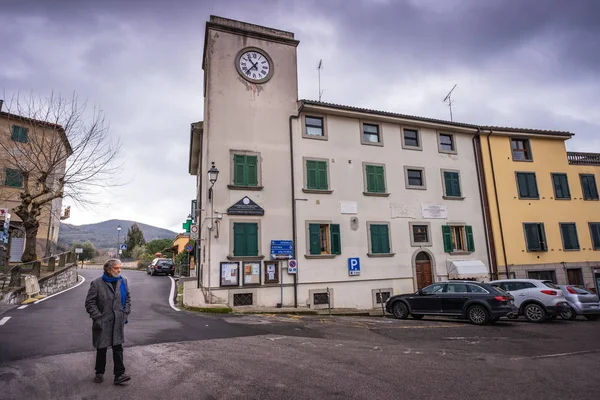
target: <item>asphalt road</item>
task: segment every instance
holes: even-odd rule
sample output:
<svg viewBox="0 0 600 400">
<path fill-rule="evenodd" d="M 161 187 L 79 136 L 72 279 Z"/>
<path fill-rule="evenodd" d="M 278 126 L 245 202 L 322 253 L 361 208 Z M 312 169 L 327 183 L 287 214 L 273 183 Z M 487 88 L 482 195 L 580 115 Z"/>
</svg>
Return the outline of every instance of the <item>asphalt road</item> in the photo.
<svg viewBox="0 0 600 400">
<path fill-rule="evenodd" d="M 541 324 L 509 321 L 481 327 L 451 319 L 398 320 L 386 318 L 273 315 L 215 316 L 173 311 L 168 304 L 169 277 L 149 277 L 143 273 L 127 272 L 133 294 L 133 310 L 126 332 L 125 364 L 133 380 L 125 386 L 113 386 L 108 376 L 103 384 L 92 383 L 95 351 L 91 348 L 90 322 L 82 306 L 89 282 L 61 295 L 22 310 L 13 309 L 0 317 L 12 316 L 0 329 L 0 398 L 75 399 L 124 398 L 131 399 L 373 399 L 533 399 L 540 398 L 597 399 L 600 388 L 599 372 L 600 364 L 600 322 L 559 320 Z M 97 276 L 98 272 L 83 271 L 83 275 Z M 111 370 L 110 355 L 106 371 Z"/>
</svg>

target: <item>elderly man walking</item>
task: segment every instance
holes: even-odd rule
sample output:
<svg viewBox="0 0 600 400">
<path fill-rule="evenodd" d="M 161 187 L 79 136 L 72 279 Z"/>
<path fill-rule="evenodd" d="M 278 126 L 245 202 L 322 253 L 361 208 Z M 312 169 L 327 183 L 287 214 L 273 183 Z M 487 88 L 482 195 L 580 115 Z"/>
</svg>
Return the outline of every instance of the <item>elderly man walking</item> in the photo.
<svg viewBox="0 0 600 400">
<path fill-rule="evenodd" d="M 95 368 L 96 374 L 93 382 L 99 383 L 103 381 L 103 375 L 105 371 L 107 348 L 111 345 L 114 365 L 114 385 L 121 384 L 132 379 L 125 372 L 123 357 L 124 328 L 131 308 L 131 300 L 127 280 L 121 276 L 121 261 L 117 259 L 110 259 L 104 265 L 104 275 L 92 281 L 85 302 L 85 309 L 93 320 L 92 329 L 93 346 L 97 349 Z"/>
</svg>

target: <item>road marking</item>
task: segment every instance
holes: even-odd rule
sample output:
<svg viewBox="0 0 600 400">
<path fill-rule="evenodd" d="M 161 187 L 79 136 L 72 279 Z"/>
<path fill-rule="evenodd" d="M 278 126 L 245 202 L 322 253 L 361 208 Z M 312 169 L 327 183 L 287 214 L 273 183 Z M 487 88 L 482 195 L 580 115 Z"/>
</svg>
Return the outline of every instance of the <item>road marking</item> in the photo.
<svg viewBox="0 0 600 400">
<path fill-rule="evenodd" d="M 171 307 L 172 308 L 176 311 L 181 311 L 181 310 L 174 306 L 173 298 L 175 291 L 175 281 L 173 277 L 169 276 L 169 277 L 172 282 L 169 298 L 169 303 Z"/>
<path fill-rule="evenodd" d="M 20 310 L 26 308 L 28 305 L 23 305 L 17 308 L 18 309 Z"/>
<path fill-rule="evenodd" d="M 49 296 L 34 302 L 33 304 L 37 304 L 41 302 L 45 301 L 53 297 L 73 289 L 79 286 L 85 282 L 85 278 L 83 276 L 79 275 L 77 276 L 82 279 L 81 280 L 81 281 L 74 286 L 71 287 L 62 291 Z"/>
<path fill-rule="evenodd" d="M 519 357 L 511 358 L 511 360 L 535 359 L 553 358 L 558 357 L 562 357 L 587 354 L 596 353 L 600 352 L 600 350 L 596 349 L 596 350 L 581 351 L 564 353 L 549 354 L 545 355 L 526 357 Z"/>
<path fill-rule="evenodd" d="M 5 317 L 1 319 L 0 322 L 0 326 L 4 325 L 11 317 Z"/>
</svg>

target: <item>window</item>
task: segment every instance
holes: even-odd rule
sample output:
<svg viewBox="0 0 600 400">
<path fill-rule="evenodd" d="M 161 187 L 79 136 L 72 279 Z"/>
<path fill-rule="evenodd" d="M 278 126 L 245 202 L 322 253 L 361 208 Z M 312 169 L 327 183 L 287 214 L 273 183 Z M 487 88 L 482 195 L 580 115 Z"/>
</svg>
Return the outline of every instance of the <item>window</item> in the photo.
<svg viewBox="0 0 600 400">
<path fill-rule="evenodd" d="M 233 222 L 233 229 L 234 238 L 233 249 L 233 257 L 254 256 L 259 256 L 258 247 L 258 223 L 249 223 Z"/>
<path fill-rule="evenodd" d="M 444 198 L 462 198 L 460 179 L 459 171 L 454 171 L 442 170 L 443 182 L 444 194 Z"/>
<path fill-rule="evenodd" d="M 312 136 L 323 137 L 325 136 L 324 131 L 324 119 L 321 117 L 305 116 L 305 136 Z"/>
<path fill-rule="evenodd" d="M 327 161 L 323 160 L 306 160 L 306 180 L 305 184 L 307 189 L 312 190 L 321 190 L 325 191 L 328 190 L 328 165 Z"/>
<path fill-rule="evenodd" d="M 548 250 L 545 233 L 544 224 L 542 223 L 525 223 L 524 226 L 525 235 L 527 250 L 531 252 L 542 251 L 546 251 Z"/>
<path fill-rule="evenodd" d="M 446 153 L 451 153 L 455 154 L 456 152 L 456 148 L 454 139 L 454 135 L 450 134 L 440 133 L 439 134 L 438 141 L 439 139 L 438 148 L 439 152 Z"/>
<path fill-rule="evenodd" d="M 556 283 L 555 271 L 551 270 L 553 271 L 527 271 L 529 280 L 530 279 L 543 280 L 553 281 L 552 282 Z"/>
<path fill-rule="evenodd" d="M 551 173 L 554 190 L 555 195 L 555 199 L 570 199 L 571 197 L 568 182 L 567 174 L 563 173 Z"/>
<path fill-rule="evenodd" d="M 567 276 L 568 284 L 571 285 L 583 285 L 584 283 L 582 269 L 578 268 L 579 269 L 567 269 Z"/>
<path fill-rule="evenodd" d="M 459 252 L 475 252 L 474 243 L 474 238 L 472 228 L 471 226 L 457 225 L 444 225 L 442 228 L 444 243 L 444 251 L 448 253 Z"/>
<path fill-rule="evenodd" d="M 412 167 L 404 166 L 405 180 L 405 187 L 408 189 L 426 189 L 425 172 L 424 168 L 420 167 Z"/>
<path fill-rule="evenodd" d="M 596 250 L 600 250 L 600 223 L 589 223 L 590 232 L 592 241 L 593 249 Z"/>
<path fill-rule="evenodd" d="M 429 223 L 423 222 L 409 222 L 409 226 L 411 238 L 411 246 L 415 247 L 426 246 L 431 246 L 432 244 L 430 233 L 430 227 Z"/>
<path fill-rule="evenodd" d="M 480 293 L 485 294 L 489 293 L 488 291 L 481 287 L 476 285 L 468 284 L 467 287 L 471 293 Z"/>
<path fill-rule="evenodd" d="M 539 199 L 539 194 L 538 190 L 536 177 L 535 173 L 531 172 L 517 172 L 516 175 L 519 197 L 522 199 Z"/>
<path fill-rule="evenodd" d="M 370 223 L 368 225 L 370 236 L 369 234 L 370 242 L 370 254 L 391 254 L 390 244 L 389 229 L 389 224 L 384 224 Z"/>
<path fill-rule="evenodd" d="M 466 284 L 452 283 L 448 283 L 445 288 L 444 293 L 468 293 L 467 285 Z"/>
<path fill-rule="evenodd" d="M 584 200 L 598 200 L 599 198 L 598 192 L 596 184 L 595 177 L 593 174 L 580 174 L 580 177 L 583 195 Z"/>
<path fill-rule="evenodd" d="M 361 144 L 377 144 L 382 145 L 382 140 L 380 132 L 380 125 L 368 123 L 362 123 L 362 131 Z"/>
<path fill-rule="evenodd" d="M 386 193 L 385 176 L 384 166 L 382 165 L 364 164 L 366 185 L 366 193 Z"/>
<path fill-rule="evenodd" d="M 5 180 L 4 184 L 7 186 L 15 187 L 19 188 L 23 187 L 23 179 L 24 181 L 23 173 L 19 170 L 7 168 L 5 168 Z"/>
<path fill-rule="evenodd" d="M 563 242 L 563 250 L 578 250 L 580 249 L 576 227 L 576 223 L 561 223 L 560 226 L 561 234 Z"/>
<path fill-rule="evenodd" d="M 341 254 L 341 243 L 340 226 L 339 224 L 319 223 L 308 223 L 309 245 L 309 255 L 334 255 Z"/>
<path fill-rule="evenodd" d="M 403 128 L 402 144 L 402 148 L 406 149 L 421 150 L 422 148 L 420 138 L 419 130 L 411 128 Z"/>
<path fill-rule="evenodd" d="M 234 166 L 233 186 L 250 187 L 254 187 L 258 186 L 258 155 L 252 154 L 233 154 L 233 159 Z"/>
<path fill-rule="evenodd" d="M 445 284 L 441 284 L 440 283 L 436 284 L 433 284 L 426 287 L 422 289 L 422 292 L 429 294 L 437 293 L 441 293 L 443 290 L 445 286 Z"/>
<path fill-rule="evenodd" d="M 23 143 L 27 143 L 28 141 L 28 129 L 24 127 L 16 125 L 12 125 L 11 134 L 11 139 L 14 141 Z"/>
<path fill-rule="evenodd" d="M 531 161 L 532 159 L 530 144 L 528 139 L 522 139 L 512 138 L 511 143 L 512 157 L 514 161 Z"/>
<path fill-rule="evenodd" d="M 510 292 L 527 289 L 533 288 L 537 287 L 533 283 L 529 282 L 516 281 L 506 282 L 506 281 L 498 284 L 499 287 L 505 291 Z"/>
</svg>

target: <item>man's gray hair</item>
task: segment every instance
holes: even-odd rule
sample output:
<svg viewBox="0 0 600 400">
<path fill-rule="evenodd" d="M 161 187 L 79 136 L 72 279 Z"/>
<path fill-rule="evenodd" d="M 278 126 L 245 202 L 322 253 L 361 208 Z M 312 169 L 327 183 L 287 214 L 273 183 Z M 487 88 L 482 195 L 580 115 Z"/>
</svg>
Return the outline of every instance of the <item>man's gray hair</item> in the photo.
<svg viewBox="0 0 600 400">
<path fill-rule="evenodd" d="M 113 267 L 113 266 L 118 264 L 122 264 L 120 259 L 110 259 L 103 265 L 104 272 L 109 272 L 107 271 Z"/>
</svg>

